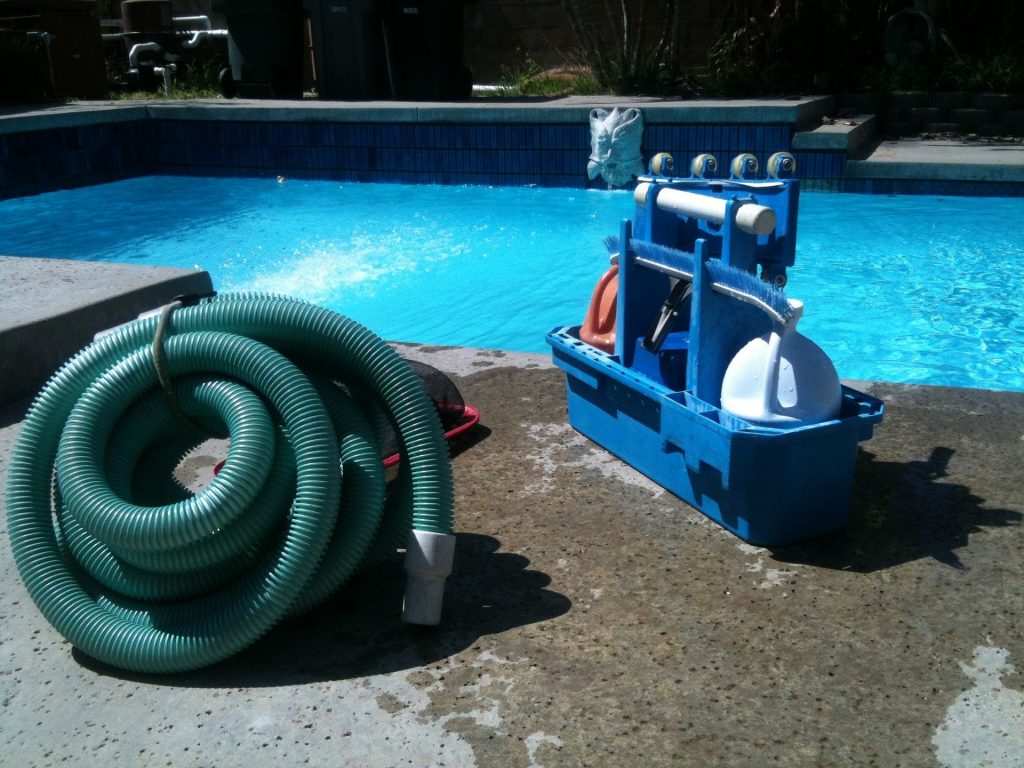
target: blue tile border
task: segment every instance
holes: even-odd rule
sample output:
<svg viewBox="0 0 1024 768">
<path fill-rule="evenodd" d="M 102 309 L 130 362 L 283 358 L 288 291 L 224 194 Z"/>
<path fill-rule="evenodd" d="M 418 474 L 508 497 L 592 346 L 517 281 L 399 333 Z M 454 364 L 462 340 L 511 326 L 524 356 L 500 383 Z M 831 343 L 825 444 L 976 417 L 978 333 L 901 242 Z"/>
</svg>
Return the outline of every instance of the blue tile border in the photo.
<svg viewBox="0 0 1024 768">
<path fill-rule="evenodd" d="M 340 180 L 451 184 L 527 185 L 575 187 L 602 186 L 587 179 L 586 166 L 590 151 L 589 125 L 582 123 L 358 123 L 246 122 L 150 119 L 112 124 L 88 125 L 0 135 L 0 155 L 4 160 L 0 196 L 8 197 L 144 174 L 272 176 Z M 644 138 L 648 157 L 659 151 L 669 151 L 686 160 L 702 152 L 712 152 L 726 165 L 733 154 L 752 151 L 763 163 L 771 153 L 787 149 L 793 133 L 790 125 L 649 124 Z"/>
<path fill-rule="evenodd" d="M 145 172 L 144 152 L 141 147 L 142 129 L 140 121 L 98 125 L 48 129 L 30 132 L 0 135 L 0 197 L 9 198 L 62 188 L 85 186 L 139 175 Z"/>
<path fill-rule="evenodd" d="M 388 122 L 180 119 L 150 116 L 110 123 L 97 123 L 0 134 L 0 199 L 148 174 L 277 177 L 350 181 L 513 186 L 528 185 L 602 189 L 606 183 L 587 179 L 586 166 L 590 151 L 589 125 L 584 122 L 533 123 L 529 122 Z M 726 176 L 733 155 L 752 152 L 764 166 L 771 153 L 789 151 L 795 127 L 788 123 L 654 123 L 646 124 L 644 139 L 645 160 L 662 150 L 676 157 L 676 171 L 685 175 L 693 156 L 706 151 L 719 158 L 719 176 Z M 1000 183 L 846 179 L 844 151 L 792 151 L 797 163 L 796 175 L 808 189 L 886 194 L 1024 195 L 1024 185 Z"/>
</svg>

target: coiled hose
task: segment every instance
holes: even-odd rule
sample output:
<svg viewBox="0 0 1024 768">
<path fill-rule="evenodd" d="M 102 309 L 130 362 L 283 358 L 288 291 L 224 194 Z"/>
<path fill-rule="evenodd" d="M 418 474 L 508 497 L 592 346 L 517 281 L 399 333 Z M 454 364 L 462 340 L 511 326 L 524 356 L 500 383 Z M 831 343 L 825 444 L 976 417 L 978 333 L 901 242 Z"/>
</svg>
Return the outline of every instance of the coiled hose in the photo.
<svg viewBox="0 0 1024 768">
<path fill-rule="evenodd" d="M 30 406 L 10 456 L 7 498 L 9 532 L 14 559 L 32 599 L 57 630 L 87 655 L 122 669 L 155 674 L 191 670 L 217 662 L 248 646 L 286 615 L 309 609 L 328 596 L 359 567 L 404 547 L 410 530 L 451 542 L 453 494 L 449 456 L 435 408 L 418 377 L 390 346 L 359 324 L 333 312 L 300 301 L 269 295 L 226 294 L 173 311 L 167 336 L 153 346 L 160 321 L 155 316 L 122 326 L 82 350 L 55 374 Z M 231 437 L 226 464 L 211 484 L 193 496 L 169 480 L 181 455 L 212 435 Z M 390 419 L 401 441 L 403 460 L 394 489 L 386 491 L 377 436 L 382 419 Z M 410 537 L 407 567 L 415 545 Z M 166 370 L 161 391 L 160 362 Z"/>
</svg>

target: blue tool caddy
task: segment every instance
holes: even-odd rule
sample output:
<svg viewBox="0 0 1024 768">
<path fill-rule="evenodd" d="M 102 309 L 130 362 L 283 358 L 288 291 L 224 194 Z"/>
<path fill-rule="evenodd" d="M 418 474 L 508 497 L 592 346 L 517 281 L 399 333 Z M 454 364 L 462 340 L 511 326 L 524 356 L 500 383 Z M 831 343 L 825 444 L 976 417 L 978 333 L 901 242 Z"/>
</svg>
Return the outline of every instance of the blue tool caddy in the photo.
<svg viewBox="0 0 1024 768">
<path fill-rule="evenodd" d="M 752 155 L 742 155 L 734 160 L 730 179 L 707 178 L 714 158 L 698 156 L 689 179 L 652 173 L 638 180 L 634 221 L 623 220 L 617 244 L 619 266 L 614 351 L 604 351 L 580 339 L 580 326 L 555 328 L 547 337 L 555 364 L 566 372 L 569 422 L 575 428 L 747 542 L 762 545 L 779 545 L 833 532 L 846 526 L 858 443 L 870 438 L 884 411 L 881 401 L 843 385 L 838 416 L 814 423 L 778 427 L 750 423 L 722 409 L 720 395 L 725 368 L 744 344 L 770 330 L 772 321 L 766 311 L 715 286 L 715 269 L 725 264 L 782 287 L 795 254 L 798 181 L 780 177 L 795 164 L 784 152 L 769 159 L 769 178 L 760 181 L 747 178 L 757 165 Z M 688 277 L 692 291 L 684 303 L 674 287 Z M 650 343 L 656 325 L 657 344 Z"/>
</svg>

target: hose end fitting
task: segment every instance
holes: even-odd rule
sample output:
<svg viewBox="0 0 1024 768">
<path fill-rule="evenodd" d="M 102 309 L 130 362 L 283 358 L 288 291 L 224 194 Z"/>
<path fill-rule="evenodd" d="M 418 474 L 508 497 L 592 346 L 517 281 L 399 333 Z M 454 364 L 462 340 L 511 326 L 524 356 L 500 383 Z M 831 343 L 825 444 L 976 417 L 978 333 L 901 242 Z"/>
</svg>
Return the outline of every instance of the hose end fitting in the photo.
<svg viewBox="0 0 1024 768">
<path fill-rule="evenodd" d="M 412 529 L 409 535 L 406 548 L 405 567 L 407 574 L 406 592 L 403 604 L 403 621 L 412 624 L 434 626 L 440 623 L 446 577 L 452 572 L 456 537 L 452 535 Z"/>
</svg>

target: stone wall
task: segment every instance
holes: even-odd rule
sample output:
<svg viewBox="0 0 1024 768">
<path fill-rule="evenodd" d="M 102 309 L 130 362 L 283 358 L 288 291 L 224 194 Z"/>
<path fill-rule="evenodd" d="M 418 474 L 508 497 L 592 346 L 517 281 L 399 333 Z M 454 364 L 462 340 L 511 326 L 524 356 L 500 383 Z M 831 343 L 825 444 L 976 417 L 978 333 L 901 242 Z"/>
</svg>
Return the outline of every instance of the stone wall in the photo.
<svg viewBox="0 0 1024 768">
<path fill-rule="evenodd" d="M 867 114 L 879 114 L 881 135 L 891 138 L 949 134 L 961 136 L 1000 137 L 1024 137 L 1024 94 L 908 91 L 895 91 L 884 97 L 874 94 L 842 94 L 837 97 L 838 113 Z"/>
<path fill-rule="evenodd" d="M 923 133 L 937 133 L 976 134 L 982 136 L 1024 136 L 1024 97 L 1018 95 L 989 93 L 895 92 L 890 97 L 885 124 L 887 132 L 896 135 L 913 135 Z"/>
</svg>

